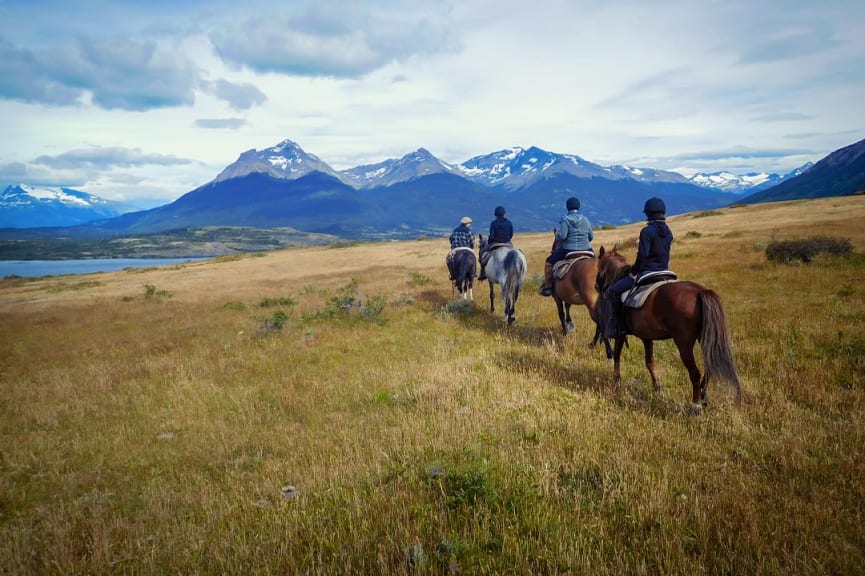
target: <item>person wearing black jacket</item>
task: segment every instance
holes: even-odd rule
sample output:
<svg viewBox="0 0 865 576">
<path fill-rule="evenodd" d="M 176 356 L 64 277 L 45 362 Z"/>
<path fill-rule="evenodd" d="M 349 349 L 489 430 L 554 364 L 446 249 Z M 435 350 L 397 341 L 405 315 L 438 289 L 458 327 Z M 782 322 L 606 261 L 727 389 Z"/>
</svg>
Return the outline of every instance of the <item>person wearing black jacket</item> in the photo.
<svg viewBox="0 0 865 576">
<path fill-rule="evenodd" d="M 609 301 L 611 316 L 607 331 L 607 337 L 615 337 L 621 330 L 622 303 L 621 298 L 622 294 L 631 288 L 639 278 L 647 273 L 665 271 L 669 269 L 670 254 L 673 235 L 665 220 L 666 207 L 662 199 L 654 197 L 645 202 L 644 211 L 648 221 L 640 233 L 636 259 L 628 274 L 620 279 L 607 289 L 604 295 L 605 299 Z"/>
<path fill-rule="evenodd" d="M 486 249 L 481 252 L 480 257 L 480 273 L 477 280 L 486 280 L 485 267 L 491 253 L 490 249 L 499 245 L 506 245 L 512 247 L 513 228 L 512 224 L 506 217 L 506 212 L 504 206 L 497 206 L 494 211 L 495 218 L 491 223 L 489 229 L 489 235 L 487 240 Z"/>
</svg>

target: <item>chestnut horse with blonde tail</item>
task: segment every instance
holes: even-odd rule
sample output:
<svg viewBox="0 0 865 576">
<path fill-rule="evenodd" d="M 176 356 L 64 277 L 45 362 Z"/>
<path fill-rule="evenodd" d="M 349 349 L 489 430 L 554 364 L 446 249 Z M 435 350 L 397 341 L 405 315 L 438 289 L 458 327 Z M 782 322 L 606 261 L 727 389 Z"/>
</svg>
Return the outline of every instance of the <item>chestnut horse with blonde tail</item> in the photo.
<svg viewBox="0 0 865 576">
<path fill-rule="evenodd" d="M 717 293 L 694 282 L 686 281 L 672 281 L 657 287 L 648 297 L 640 308 L 622 307 L 626 332 L 642 340 L 645 353 L 645 362 L 655 390 L 659 392 L 661 387 L 654 370 L 653 341 L 673 339 L 692 384 L 692 397 L 691 414 L 699 414 L 708 403 L 707 386 L 710 380 L 726 381 L 734 390 L 736 404 L 740 404 L 741 388 L 731 349 L 731 338 L 726 317 Z M 630 269 L 616 247 L 607 252 L 601 247 L 598 258 L 597 284 L 602 293 Z M 626 342 L 626 334 L 614 338 L 613 356 L 615 381 L 620 382 L 620 360 L 623 347 Z M 694 346 L 698 341 L 701 346 L 704 372 L 702 376 L 694 355 Z M 605 307 L 599 306 L 599 315 Z"/>
</svg>

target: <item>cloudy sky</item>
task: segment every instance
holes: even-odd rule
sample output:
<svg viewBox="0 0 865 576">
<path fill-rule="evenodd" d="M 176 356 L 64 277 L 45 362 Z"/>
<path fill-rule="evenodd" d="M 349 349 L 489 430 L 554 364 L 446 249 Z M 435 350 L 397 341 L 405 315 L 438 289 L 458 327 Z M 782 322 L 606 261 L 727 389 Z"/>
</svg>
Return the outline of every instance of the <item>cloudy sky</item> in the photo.
<svg viewBox="0 0 865 576">
<path fill-rule="evenodd" d="M 399 157 L 423 147 L 450 164 L 517 145 L 576 155 L 603 165 L 624 164 L 684 172 L 729 170 L 739 174 L 756 171 L 784 173 L 865 137 L 865 2 L 859 0 L 537 0 L 532 2 L 509 0 L 243 0 L 0 0 L 0 184 L 64 185 L 116 200 L 165 203 L 211 180 L 244 150 L 266 148 L 288 138 L 338 170 Z"/>
</svg>

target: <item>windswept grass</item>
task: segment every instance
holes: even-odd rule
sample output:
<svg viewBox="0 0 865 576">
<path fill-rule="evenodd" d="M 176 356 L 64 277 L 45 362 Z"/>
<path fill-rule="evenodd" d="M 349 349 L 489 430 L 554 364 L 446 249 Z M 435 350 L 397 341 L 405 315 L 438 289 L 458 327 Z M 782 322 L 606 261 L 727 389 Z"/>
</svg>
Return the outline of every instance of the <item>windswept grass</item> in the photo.
<svg viewBox="0 0 865 576">
<path fill-rule="evenodd" d="M 97 275 L 84 290 L 67 277 L 0 282 L 0 574 L 272 574 L 853 574 L 865 572 L 865 423 L 864 418 L 865 234 L 865 197 L 724 209 L 710 218 L 672 217 L 669 225 L 688 242 L 674 245 L 673 266 L 680 276 L 713 287 L 723 297 L 745 395 L 740 408 L 722 386 L 710 385 L 710 405 L 701 417 L 687 417 L 691 387 L 672 342 L 655 343 L 656 368 L 665 388 L 659 396 L 651 391 L 639 341 L 625 351 L 621 387 L 612 386 L 612 369 L 600 351 L 586 348 L 593 333 L 584 309 L 573 309 L 577 333 L 561 338 L 554 303 L 525 289 L 517 304 L 517 323 L 510 328 L 490 310 L 486 285 L 476 286 L 474 305 L 455 302 L 443 263 L 444 239 L 279 251 L 260 257 L 205 263 L 183 268 Z M 792 266 L 771 262 L 756 246 L 829 228 L 851 241 L 853 255 Z M 547 233 L 516 237 L 536 275 L 549 249 Z M 599 231 L 594 244 L 609 246 L 637 237 L 639 225 Z"/>
</svg>

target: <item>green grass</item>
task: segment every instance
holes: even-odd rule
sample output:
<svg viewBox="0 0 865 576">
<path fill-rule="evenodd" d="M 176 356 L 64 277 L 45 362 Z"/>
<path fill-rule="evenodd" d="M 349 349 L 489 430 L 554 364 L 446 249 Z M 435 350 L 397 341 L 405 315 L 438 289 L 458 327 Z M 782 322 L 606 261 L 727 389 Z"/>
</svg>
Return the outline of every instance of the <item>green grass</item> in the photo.
<svg viewBox="0 0 865 576">
<path fill-rule="evenodd" d="M 591 334 L 584 308 L 574 310 L 577 333 L 562 339 L 552 301 L 524 292 L 513 328 L 489 313 L 485 289 L 477 289 L 475 305 L 454 302 L 440 267 L 400 275 L 410 280 L 391 287 L 375 281 L 381 270 L 338 277 L 334 283 L 277 284 L 246 300 L 228 291 L 213 301 L 189 297 L 161 277 L 130 301 L 100 296 L 101 284 L 52 293 L 57 305 L 2 307 L 0 338 L 0 574 L 273 574 L 503 574 L 852 574 L 865 572 L 865 474 L 864 367 L 865 263 L 862 258 L 816 259 L 806 266 L 778 265 L 753 249 L 754 239 L 705 235 L 688 239 L 689 259 L 673 256 L 680 277 L 694 278 L 721 293 L 734 337 L 734 353 L 743 382 L 744 404 L 734 407 L 729 389 L 710 385 L 710 405 L 701 417 L 687 417 L 691 389 L 672 342 L 656 343 L 656 367 L 665 390 L 652 393 L 638 341 L 625 350 L 621 386 L 612 386 L 612 369 L 600 351 L 585 348 Z"/>
</svg>

